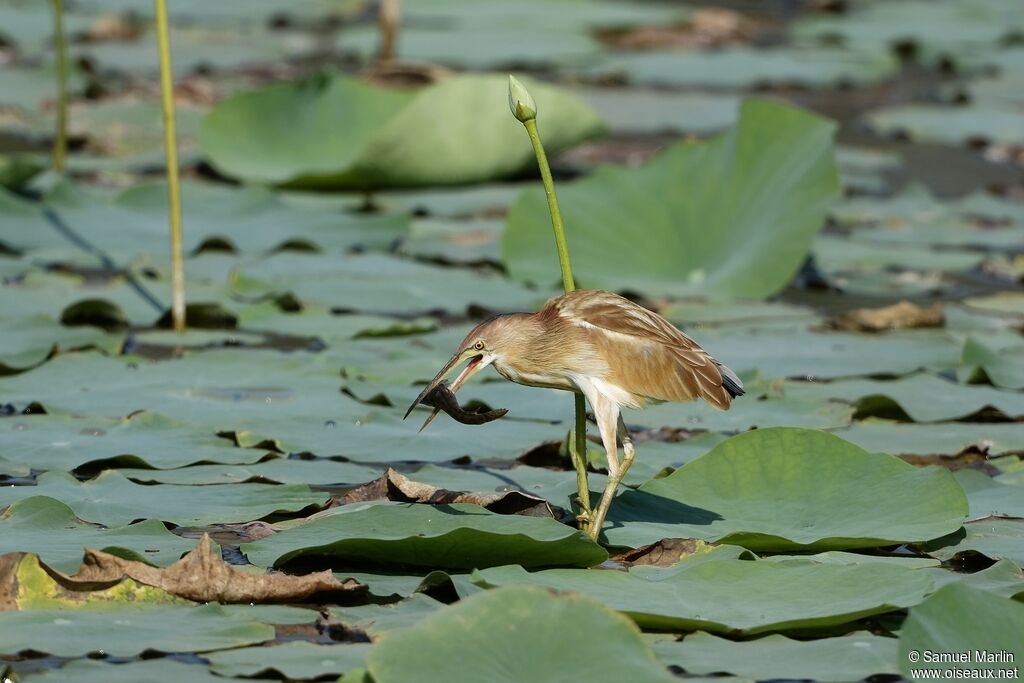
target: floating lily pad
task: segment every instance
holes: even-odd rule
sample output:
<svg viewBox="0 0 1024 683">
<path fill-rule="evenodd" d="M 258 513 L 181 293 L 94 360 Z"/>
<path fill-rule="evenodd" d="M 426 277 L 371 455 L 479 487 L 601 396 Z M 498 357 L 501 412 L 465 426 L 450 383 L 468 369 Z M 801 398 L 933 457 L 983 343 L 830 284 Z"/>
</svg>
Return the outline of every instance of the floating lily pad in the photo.
<svg viewBox="0 0 1024 683">
<path fill-rule="evenodd" d="M 986 343 L 973 336 L 968 338 L 964 345 L 961 361 L 963 367 L 962 378 L 986 380 L 999 387 L 1010 389 L 1024 389 L 1024 344 L 1000 348 Z"/>
<path fill-rule="evenodd" d="M 577 565 L 587 566 L 599 563 L 607 557 L 604 550 L 580 532 L 550 519 L 496 514 L 474 505 L 375 504 L 337 508 L 307 523 L 281 532 L 267 539 L 242 545 L 242 550 L 253 563 L 262 566 L 279 566 L 303 557 L 338 563 L 360 561 L 380 564 L 459 569 L 499 565 L 514 561 L 527 566 Z"/>
<path fill-rule="evenodd" d="M 117 353 L 123 345 L 125 337 L 123 333 L 109 333 L 97 327 L 87 326 L 68 327 L 44 314 L 26 319 L 6 319 L 0 337 L 0 375 L 16 373 L 30 368 L 44 361 L 56 353 L 87 349 L 95 349 L 110 353 Z"/>
<path fill-rule="evenodd" d="M 248 180 L 302 187 L 380 188 L 468 183 L 513 176 L 536 164 L 520 124 L 507 111 L 507 79 L 489 75 L 462 75 L 448 79 L 413 94 L 383 90 L 343 77 L 319 77 L 234 96 L 218 105 L 204 122 L 200 138 L 204 153 L 222 173 Z M 602 124 L 585 104 L 551 86 L 531 84 L 531 91 L 545 115 L 543 126 L 549 153 L 554 153 L 600 133 Z"/>
<path fill-rule="evenodd" d="M 175 72 L 182 74 L 199 71 L 239 69 L 265 62 L 278 62 L 290 56 L 309 52 L 313 47 L 312 37 L 290 32 L 275 32 L 259 27 L 239 25 L 233 22 L 226 26 L 177 26 L 174 33 L 175 47 L 171 54 Z M 154 47 L 157 43 L 156 31 L 148 31 L 136 39 L 84 43 L 71 46 L 70 51 L 74 57 L 89 60 L 98 72 L 155 75 L 159 69 L 159 53 Z"/>
<path fill-rule="evenodd" d="M 288 678 L 301 679 L 313 679 L 328 675 L 337 675 L 365 666 L 365 661 L 370 645 L 362 643 L 341 643 L 329 645 L 298 641 L 291 641 L 272 647 L 241 648 L 211 653 L 205 657 L 210 663 L 211 670 L 220 676 L 239 676 L 250 677 L 268 671 L 279 672 Z"/>
<path fill-rule="evenodd" d="M 735 635 L 748 635 L 779 630 L 821 627 L 852 622 L 856 619 L 919 603 L 932 589 L 932 579 L 921 571 L 877 563 L 849 566 L 760 562 L 745 560 L 717 560 L 675 567 L 641 578 L 625 572 L 554 569 L 530 573 L 516 566 L 490 568 L 476 571 L 474 581 L 482 586 L 533 585 L 583 593 L 627 614 L 644 629 L 669 631 L 698 630 Z"/>
<path fill-rule="evenodd" d="M 1019 565 L 1024 565 L 1024 520 L 993 517 L 966 523 L 962 529 L 947 536 L 937 539 L 921 547 L 929 554 L 943 560 L 949 560 L 961 554 L 968 554 L 972 551 L 994 560 L 1011 560 Z"/>
<path fill-rule="evenodd" d="M 949 369 L 958 366 L 961 344 L 957 339 L 941 330 L 917 330 L 899 331 L 873 336 L 846 333 L 760 329 L 739 335 L 729 330 L 706 330 L 701 332 L 697 341 L 714 356 L 737 372 L 757 370 L 766 378 L 832 379 L 862 375 L 904 375 L 922 368 L 935 369 Z M 794 348 L 800 348 L 800 354 L 793 353 Z"/>
<path fill-rule="evenodd" d="M 901 630 L 899 641 L 899 659 L 901 672 L 909 678 L 924 678 L 925 674 L 915 671 L 958 671 L 966 678 L 983 677 L 992 670 L 1014 668 L 1013 662 L 1024 656 L 1024 647 L 1019 636 L 1024 630 L 1024 606 L 1019 602 L 956 582 L 940 589 L 919 605 L 912 608 Z M 927 655 L 968 653 L 967 659 L 949 663 Z M 1002 653 L 1002 659 L 988 659 L 978 653 Z"/>
<path fill-rule="evenodd" d="M 1024 594 L 1024 570 L 1012 561 L 1003 559 L 998 561 L 989 568 L 969 574 L 964 574 L 950 571 L 946 569 L 936 569 L 930 570 L 938 588 L 950 583 L 961 582 L 973 588 L 988 591 L 1007 598 L 1014 598 Z"/>
<path fill-rule="evenodd" d="M 337 365 L 328 365 L 326 357 L 312 354 L 286 354 L 254 349 L 242 354 L 231 348 L 187 356 L 180 359 L 157 362 L 128 357 L 113 359 L 93 354 L 77 354 L 58 357 L 31 372 L 2 380 L 5 400 L 22 407 L 33 401 L 40 403 L 48 412 L 66 412 L 117 417 L 159 406 L 161 414 L 196 426 L 205 425 L 213 432 L 233 429 L 248 420 L 289 419 L 312 415 L 322 416 L 321 422 L 346 416 L 356 417 L 366 412 L 366 407 L 341 394 Z"/>
<path fill-rule="evenodd" d="M 322 340 L 329 346 L 340 345 L 354 338 L 382 338 L 414 335 L 435 331 L 439 325 L 434 318 L 419 318 L 412 320 L 367 314 L 333 314 L 326 307 L 308 306 L 297 312 L 283 312 L 276 304 L 264 303 L 247 306 L 239 311 L 239 325 L 254 330 L 292 336 L 306 336 Z"/>
<path fill-rule="evenodd" d="M 560 195 L 576 272 L 582 285 L 656 293 L 691 294 L 761 298 L 778 292 L 797 271 L 824 219 L 825 210 L 838 191 L 831 123 L 815 115 L 769 101 L 745 101 L 736 128 L 706 143 L 677 143 L 640 169 L 602 167 L 586 179 L 561 187 Z M 549 284 L 558 276 L 542 192 L 527 191 L 512 205 L 501 249 L 510 273 L 517 279 Z M 634 226 L 640 222 L 646 227 L 638 234 Z"/>
<path fill-rule="evenodd" d="M 307 460 L 284 458 L 275 458 L 252 465 L 196 465 L 166 470 L 122 468 L 117 469 L 124 476 L 135 482 L 147 484 L 157 483 L 199 485 L 237 483 L 251 481 L 259 481 L 283 484 L 304 484 L 321 486 L 358 484 L 368 482 L 380 476 L 386 468 L 329 460 Z"/>
<path fill-rule="evenodd" d="M 829 49 L 732 47 L 719 50 L 662 52 L 642 52 L 615 55 L 587 69 L 590 74 L 603 76 L 622 75 L 630 84 L 681 87 L 705 87 L 743 89 L 770 86 L 790 86 L 825 87 L 854 84 L 863 85 L 880 82 L 894 75 L 897 70 L 896 60 L 888 54 Z"/>
<path fill-rule="evenodd" d="M 966 417 L 987 407 L 992 407 L 1011 417 L 1024 415 L 1024 394 L 1004 391 L 982 386 L 957 384 L 928 374 L 918 374 L 909 377 L 887 382 L 857 380 L 823 383 L 786 383 L 782 390 L 786 396 L 805 397 L 810 400 L 835 399 L 853 402 L 861 414 L 879 413 L 892 409 L 903 411 L 915 422 L 937 422 Z"/>
<path fill-rule="evenodd" d="M 703 401 L 696 401 L 682 404 L 666 403 L 638 411 L 624 410 L 624 416 L 628 423 L 651 428 L 671 427 L 732 432 L 755 428 L 784 426 L 827 429 L 848 425 L 853 413 L 853 407 L 836 402 L 808 400 L 797 397 L 781 397 L 769 395 L 762 399 L 737 403 L 734 409 L 722 411 Z"/>
<path fill-rule="evenodd" d="M 954 456 L 968 450 L 980 451 L 992 456 L 1021 450 L 1024 446 L 1024 435 L 1018 423 L 962 423 L 908 424 L 873 418 L 856 422 L 849 428 L 835 430 L 837 435 L 870 451 L 881 451 L 904 455 L 935 455 Z"/>
<path fill-rule="evenodd" d="M 219 683 L 225 681 L 240 681 L 244 679 L 226 678 L 213 674 L 204 664 L 190 664 L 168 658 L 161 658 L 125 663 L 111 663 L 102 660 L 82 659 L 70 661 L 60 668 L 41 671 L 26 679 L 32 681 L 62 683 L 71 679 L 78 683 L 175 683 L 185 680 L 195 683 Z"/>
<path fill-rule="evenodd" d="M 1024 518 L 1024 486 L 1002 483 L 977 470 L 966 469 L 956 472 L 954 475 L 967 494 L 970 507 L 969 517 L 973 520 L 991 517 L 1001 517 Z"/>
<path fill-rule="evenodd" d="M 0 423 L 0 433 L 5 434 L 8 453 L 37 470 L 72 470 L 88 463 L 103 461 L 108 465 L 118 464 L 168 469 L 199 463 L 253 464 L 271 455 L 264 449 L 241 449 L 210 431 L 199 430 L 154 413 L 142 413 L 127 419 L 81 418 L 42 415 L 25 417 Z"/>
<path fill-rule="evenodd" d="M 865 3 L 848 8 L 842 17 L 811 16 L 797 20 L 790 26 L 790 36 L 802 41 L 834 44 L 838 42 L 845 47 L 872 52 L 896 51 L 911 46 L 917 59 L 933 64 L 942 59 L 960 61 L 960 57 L 986 49 L 1024 29 L 1012 2 L 970 1 L 936 5 L 925 0 L 913 0 L 895 3 Z"/>
<path fill-rule="evenodd" d="M 166 652 L 201 652 L 260 643 L 274 638 L 274 627 L 228 613 L 218 604 L 209 604 L 195 607 L 156 607 L 138 610 L 71 611 L 67 610 L 43 610 L 0 612 L 0 639 L 5 654 L 15 654 L 28 649 L 64 657 L 79 657 L 98 651 L 121 657 L 137 655 L 147 650 Z"/>
<path fill-rule="evenodd" d="M 739 114 L 740 97 L 732 94 L 678 92 L 616 88 L 597 88 L 592 87 L 574 91 L 595 109 L 612 131 L 619 133 L 662 133 L 667 132 L 704 134 L 724 130 L 735 123 Z"/>
<path fill-rule="evenodd" d="M 876 111 L 868 115 L 867 120 L 870 126 L 880 133 L 904 135 L 916 140 L 949 144 L 962 144 L 974 142 L 996 143 L 1008 145 L 1019 145 L 1024 143 L 1024 112 L 1008 108 L 998 108 L 992 105 L 963 107 L 949 107 L 933 105 L 903 105 Z"/>
<path fill-rule="evenodd" d="M 422 593 L 415 593 L 405 599 L 393 604 L 369 604 L 362 606 L 332 609 L 330 613 L 348 627 L 366 632 L 371 638 L 377 639 L 389 633 L 407 628 L 416 624 L 426 617 L 445 608 L 445 604 Z"/>
<path fill-rule="evenodd" d="M 82 519 L 110 526 L 127 524 L 138 519 L 157 519 L 183 526 L 200 526 L 213 523 L 242 522 L 257 520 L 277 512 L 296 512 L 306 507 L 322 505 L 329 499 L 329 494 L 313 493 L 306 485 L 271 485 L 254 483 L 202 486 L 180 486 L 174 485 L 142 486 L 131 482 L 115 470 L 107 470 L 94 480 L 80 483 L 65 472 L 51 471 L 37 477 L 37 485 L 0 488 L 0 507 L 33 496 L 49 496 L 65 503 Z"/>
<path fill-rule="evenodd" d="M 379 248 L 387 246 L 406 233 L 408 222 L 403 214 L 363 216 L 323 210 L 293 208 L 284 204 L 268 190 L 260 188 L 234 189 L 186 182 L 183 188 L 183 221 L 189 226 L 184 236 L 184 250 L 191 252 L 210 245 L 239 252 L 260 253 L 289 248 L 327 252 L 359 246 Z M 70 184 L 61 184 L 47 195 L 45 206 L 59 215 L 60 220 L 80 235 L 86 235 L 91 247 L 110 253 L 129 255 L 149 252 L 157 240 L 165 239 L 167 231 L 167 189 L 163 183 L 145 183 L 113 195 L 101 195 Z M 30 205 L 0 221 L 0 230 L 11 236 L 10 246 L 23 250 L 64 242 L 56 229 L 48 224 L 42 235 L 49 237 L 42 243 L 40 235 L 23 232 L 29 219 L 34 224 L 47 224 Z"/>
<path fill-rule="evenodd" d="M 355 254 L 342 257 L 283 253 L 243 265 L 234 284 L 236 292 L 244 296 L 293 294 L 304 304 L 318 304 L 349 312 L 400 313 L 424 314 L 435 311 L 449 311 L 463 315 L 471 305 L 495 311 L 530 310 L 542 304 L 550 292 L 537 292 L 497 276 L 461 269 L 440 267 L 379 254 Z"/>
<path fill-rule="evenodd" d="M 668 537 L 691 537 L 736 544 L 755 550 L 820 549 L 848 549 L 928 540 L 959 529 L 967 513 L 967 500 L 950 472 L 938 468 L 918 469 L 886 454 L 871 453 L 826 432 L 788 428 L 760 429 L 731 438 L 665 478 L 651 480 L 636 490 L 620 494 L 610 513 L 611 526 L 604 531 L 610 544 L 636 547 Z M 861 487 L 870 488 L 877 497 L 874 505 L 864 506 Z"/>
<path fill-rule="evenodd" d="M 652 646 L 659 659 L 666 664 L 682 668 L 689 674 L 713 674 L 727 672 L 757 680 L 768 679 L 858 681 L 880 674 L 896 674 L 898 670 L 896 639 L 877 636 L 862 632 L 839 637 L 807 641 L 794 640 L 781 635 L 771 635 L 751 641 L 736 642 L 698 631 L 681 641 L 657 641 Z"/>
<path fill-rule="evenodd" d="M 479 426 L 462 425 L 442 415 L 421 433 L 417 431 L 429 412 L 417 410 L 404 421 L 401 409 L 371 409 L 352 415 L 335 412 L 322 412 L 319 416 L 308 418 L 288 418 L 235 423 L 241 443 L 250 447 L 272 437 L 285 452 L 296 453 L 310 452 L 322 457 L 339 456 L 362 463 L 388 463 L 396 461 L 441 463 L 465 457 L 475 460 L 513 460 L 529 450 L 547 441 L 564 439 L 572 413 L 571 401 L 565 408 L 564 422 L 560 424 L 505 419 Z"/>
<path fill-rule="evenodd" d="M 0 516 L 0 554 L 10 552 L 34 552 L 51 567 L 70 574 L 78 568 L 85 548 L 90 547 L 133 560 L 145 562 L 159 566 L 168 566 L 194 547 L 193 542 L 170 533 L 162 523 L 152 519 L 134 524 L 103 529 L 77 519 L 73 510 L 64 503 L 45 496 L 33 496 L 14 502 Z"/>
<path fill-rule="evenodd" d="M 459 680 L 468 683 L 488 683 L 521 681 L 582 683 L 599 679 L 665 683 L 676 679 L 658 663 L 633 623 L 589 597 L 574 595 L 555 596 L 541 589 L 523 587 L 502 589 L 478 594 L 426 617 L 420 623 L 383 639 L 373 647 L 368 657 L 368 668 L 377 683 L 395 683 L 412 680 L 435 683 Z M 564 624 L 573 624 L 577 627 L 566 631 Z"/>
</svg>

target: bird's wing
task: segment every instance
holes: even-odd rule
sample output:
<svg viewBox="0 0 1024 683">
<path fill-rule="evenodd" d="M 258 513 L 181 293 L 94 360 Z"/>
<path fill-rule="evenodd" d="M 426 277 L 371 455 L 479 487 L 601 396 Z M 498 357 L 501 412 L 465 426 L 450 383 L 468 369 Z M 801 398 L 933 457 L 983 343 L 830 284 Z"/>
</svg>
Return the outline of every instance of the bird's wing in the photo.
<svg viewBox="0 0 1024 683">
<path fill-rule="evenodd" d="M 687 401 L 700 397 L 722 410 L 728 408 L 738 382 L 732 372 L 724 368 L 694 341 L 661 316 L 638 305 L 623 297 L 601 290 L 577 290 L 548 301 L 547 307 L 555 309 L 559 316 L 592 332 L 592 341 L 609 360 L 610 373 L 608 381 L 633 394 L 655 400 L 670 401 Z M 737 389 L 742 394 L 742 384 Z"/>
</svg>

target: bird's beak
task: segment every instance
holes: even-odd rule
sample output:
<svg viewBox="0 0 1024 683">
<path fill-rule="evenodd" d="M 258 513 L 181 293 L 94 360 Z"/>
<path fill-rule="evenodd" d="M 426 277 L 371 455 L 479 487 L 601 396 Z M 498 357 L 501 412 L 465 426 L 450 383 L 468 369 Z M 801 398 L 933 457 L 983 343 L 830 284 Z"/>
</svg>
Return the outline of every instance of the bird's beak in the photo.
<svg viewBox="0 0 1024 683">
<path fill-rule="evenodd" d="M 489 355 L 475 354 L 472 349 L 456 353 L 423 390 L 412 403 L 403 418 L 404 420 L 420 402 L 425 397 L 453 371 L 461 363 L 468 357 L 471 361 L 457 376 L 450 386 L 450 390 L 454 394 L 466 381 L 493 361 L 493 357 Z M 418 431 L 423 431 L 441 409 L 435 407 L 433 411 Z"/>
</svg>

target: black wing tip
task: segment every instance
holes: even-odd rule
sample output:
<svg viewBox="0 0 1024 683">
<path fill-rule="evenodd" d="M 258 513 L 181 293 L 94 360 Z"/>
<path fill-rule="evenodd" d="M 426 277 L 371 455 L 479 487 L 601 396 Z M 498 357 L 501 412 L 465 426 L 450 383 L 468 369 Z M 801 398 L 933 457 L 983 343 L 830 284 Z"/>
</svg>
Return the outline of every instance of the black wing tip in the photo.
<svg viewBox="0 0 1024 683">
<path fill-rule="evenodd" d="M 746 394 L 742 381 L 735 375 L 735 373 L 725 366 L 719 365 L 722 378 L 722 385 L 733 399 Z"/>
</svg>

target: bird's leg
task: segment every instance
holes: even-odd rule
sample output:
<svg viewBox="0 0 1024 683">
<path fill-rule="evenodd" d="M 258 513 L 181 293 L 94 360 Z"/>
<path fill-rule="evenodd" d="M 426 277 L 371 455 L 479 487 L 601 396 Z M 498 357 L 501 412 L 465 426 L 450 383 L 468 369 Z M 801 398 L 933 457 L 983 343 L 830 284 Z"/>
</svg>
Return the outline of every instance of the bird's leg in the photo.
<svg viewBox="0 0 1024 683">
<path fill-rule="evenodd" d="M 620 481 L 624 478 L 627 472 L 634 460 L 636 451 L 630 434 L 620 413 L 618 419 L 618 432 L 623 444 L 624 455 L 620 472 Z"/>
<path fill-rule="evenodd" d="M 588 533 L 593 539 L 597 540 L 613 498 L 624 473 L 624 469 L 620 465 L 617 452 L 617 423 L 620 419 L 618 405 L 598 393 L 591 402 L 594 409 L 606 454 L 608 463 L 608 482 L 594 514 L 591 519 Z M 630 451 L 632 451 L 632 444 L 630 440 Z"/>
<path fill-rule="evenodd" d="M 574 429 L 569 435 L 568 450 L 576 472 L 579 512 L 576 517 L 582 529 L 588 529 L 592 514 L 590 499 L 590 494 L 587 474 L 586 427 L 585 397 L 579 393 L 575 393 L 576 408 L 575 412 L 576 418 Z"/>
</svg>

